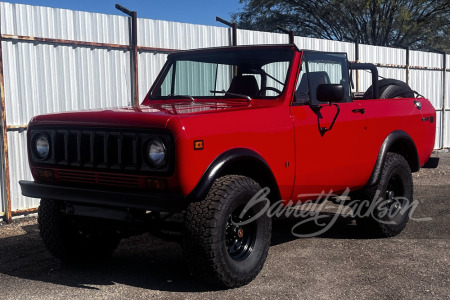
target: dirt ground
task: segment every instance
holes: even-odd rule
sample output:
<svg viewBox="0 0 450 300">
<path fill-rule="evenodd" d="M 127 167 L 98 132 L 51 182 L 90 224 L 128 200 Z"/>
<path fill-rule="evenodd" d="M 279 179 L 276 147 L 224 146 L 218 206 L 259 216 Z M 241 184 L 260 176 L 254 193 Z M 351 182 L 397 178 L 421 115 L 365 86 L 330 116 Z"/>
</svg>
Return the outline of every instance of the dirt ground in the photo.
<svg viewBox="0 0 450 300">
<path fill-rule="evenodd" d="M 450 153 L 437 153 L 432 156 L 441 158 L 438 169 L 424 169 L 413 175 L 415 186 L 415 198 L 420 204 L 404 231 L 395 238 L 373 239 L 365 236 L 350 218 L 340 218 L 332 228 L 320 236 L 311 238 L 297 238 L 291 234 L 291 227 L 297 223 L 294 219 L 274 222 L 273 241 L 266 264 L 259 276 L 247 286 L 231 290 L 215 290 L 189 276 L 178 243 L 166 242 L 148 235 L 139 236 L 122 241 L 112 258 L 94 265 L 82 266 L 64 266 L 47 252 L 39 237 L 36 216 L 31 216 L 16 220 L 11 224 L 0 223 L 0 292 L 3 299 L 59 299 L 63 298 L 80 299 L 144 299 L 153 298 L 188 299 L 309 299 L 450 299 L 450 210 L 448 205 L 450 192 Z"/>
</svg>

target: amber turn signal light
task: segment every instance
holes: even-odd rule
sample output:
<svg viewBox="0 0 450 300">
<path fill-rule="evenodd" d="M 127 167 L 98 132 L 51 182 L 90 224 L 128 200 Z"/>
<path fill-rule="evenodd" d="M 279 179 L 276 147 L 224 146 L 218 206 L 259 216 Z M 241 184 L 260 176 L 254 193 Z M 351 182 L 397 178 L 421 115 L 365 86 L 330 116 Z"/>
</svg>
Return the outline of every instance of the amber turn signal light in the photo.
<svg viewBox="0 0 450 300">
<path fill-rule="evenodd" d="M 195 141 L 194 142 L 194 150 L 203 150 L 204 148 L 204 144 L 203 140 L 197 140 Z"/>
<path fill-rule="evenodd" d="M 147 188 L 153 190 L 158 190 L 160 191 L 167 190 L 167 183 L 165 180 L 161 179 L 147 179 Z"/>
<path fill-rule="evenodd" d="M 38 174 L 40 179 L 42 180 L 49 181 L 53 181 L 54 179 L 54 174 L 53 170 L 45 169 L 38 169 Z"/>
</svg>

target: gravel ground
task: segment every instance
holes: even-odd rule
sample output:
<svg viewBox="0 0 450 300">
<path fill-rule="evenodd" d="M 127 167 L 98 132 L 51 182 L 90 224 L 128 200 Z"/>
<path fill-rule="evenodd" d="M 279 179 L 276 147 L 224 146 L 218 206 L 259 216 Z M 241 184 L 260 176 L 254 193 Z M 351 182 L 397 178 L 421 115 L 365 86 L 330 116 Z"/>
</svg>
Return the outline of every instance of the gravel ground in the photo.
<svg viewBox="0 0 450 300">
<path fill-rule="evenodd" d="M 441 159 L 438 169 L 424 169 L 413 175 L 415 184 L 415 197 L 420 203 L 411 221 L 400 235 L 394 238 L 372 239 L 364 235 L 350 218 L 339 218 L 334 226 L 320 237 L 306 238 L 296 238 L 291 233 L 291 228 L 299 221 L 287 220 L 275 222 L 272 245 L 265 266 L 259 276 L 247 286 L 231 290 L 216 290 L 191 278 L 186 270 L 179 245 L 173 242 L 166 242 L 148 235 L 134 237 L 123 241 L 111 259 L 88 266 L 65 266 L 48 254 L 40 239 L 35 217 L 18 218 L 10 225 L 0 223 L 0 291 L 3 299 L 59 299 L 63 298 L 84 299 L 136 299 L 159 298 L 182 299 L 278 299 L 298 298 L 311 299 L 450 299 L 450 212 L 448 201 L 450 190 L 450 153 L 439 153 L 432 155 Z M 306 225 L 304 232 L 315 228 Z"/>
</svg>

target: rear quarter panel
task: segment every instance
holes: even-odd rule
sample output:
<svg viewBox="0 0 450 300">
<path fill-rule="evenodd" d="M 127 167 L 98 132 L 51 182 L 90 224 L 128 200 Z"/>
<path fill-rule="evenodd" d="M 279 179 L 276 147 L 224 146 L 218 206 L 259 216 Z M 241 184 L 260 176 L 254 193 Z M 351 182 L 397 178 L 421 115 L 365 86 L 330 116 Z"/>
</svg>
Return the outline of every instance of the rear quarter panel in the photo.
<svg viewBox="0 0 450 300">
<path fill-rule="evenodd" d="M 434 146 L 436 123 L 427 122 L 421 121 L 424 116 L 432 116 L 435 120 L 435 110 L 427 99 L 421 98 L 417 99 L 409 98 L 403 99 L 360 100 L 361 106 L 365 108 L 367 121 L 367 131 L 369 147 L 366 150 L 371 165 L 375 165 L 378 153 L 386 137 L 392 132 L 397 130 L 401 130 L 409 134 L 416 146 L 418 153 L 420 166 L 423 166 L 430 156 Z M 415 105 L 414 101 L 418 101 L 422 103 L 422 110 L 419 110 Z"/>
</svg>

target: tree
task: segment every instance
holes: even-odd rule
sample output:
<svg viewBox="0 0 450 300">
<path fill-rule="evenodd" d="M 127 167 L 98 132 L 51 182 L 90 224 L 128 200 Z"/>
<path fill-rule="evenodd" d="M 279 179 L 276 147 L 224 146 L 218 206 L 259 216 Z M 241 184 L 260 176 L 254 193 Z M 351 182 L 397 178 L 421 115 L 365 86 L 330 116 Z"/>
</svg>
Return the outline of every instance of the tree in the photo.
<svg viewBox="0 0 450 300">
<path fill-rule="evenodd" d="M 265 31 L 273 31 L 277 25 L 294 31 L 296 35 L 310 37 L 352 42 L 358 41 L 365 44 L 384 46 L 409 47 L 416 49 L 450 51 L 450 0 L 331 0 L 240 0 L 244 5 L 243 11 L 231 15 L 233 20 L 237 22 L 240 28 Z"/>
</svg>

